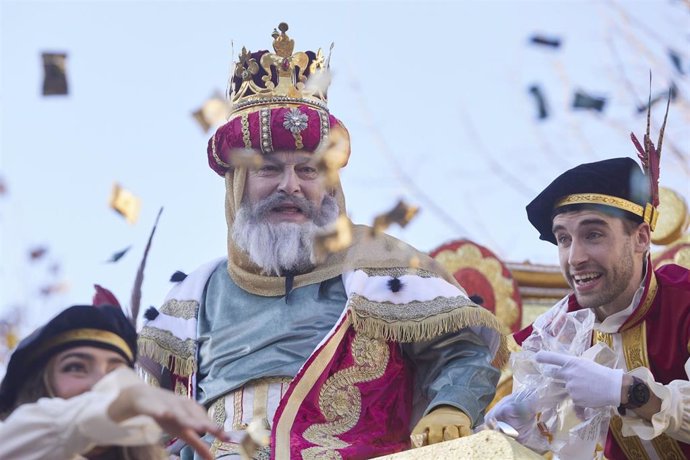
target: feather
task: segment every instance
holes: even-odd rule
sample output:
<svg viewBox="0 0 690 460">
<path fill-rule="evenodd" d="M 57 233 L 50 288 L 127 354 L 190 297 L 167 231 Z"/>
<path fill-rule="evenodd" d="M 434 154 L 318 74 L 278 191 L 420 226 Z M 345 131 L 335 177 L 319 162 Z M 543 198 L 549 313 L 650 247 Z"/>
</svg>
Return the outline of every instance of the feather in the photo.
<svg viewBox="0 0 690 460">
<path fill-rule="evenodd" d="M 146 264 L 147 257 L 151 246 L 152 240 L 164 207 L 161 207 L 158 213 L 152 229 L 139 266 L 132 291 L 130 305 L 130 314 L 129 318 L 135 328 L 140 307 L 141 297 L 141 289 L 143 282 L 144 269 Z"/>
<path fill-rule="evenodd" d="M 668 97 L 667 101 L 667 105 L 663 122 L 661 127 L 657 144 L 657 150 L 660 158 L 662 148 L 663 138 L 664 133 L 671 101 L 673 97 L 673 93 L 672 89 L 669 89 Z"/>
<path fill-rule="evenodd" d="M 92 299 L 92 305 L 96 306 L 110 305 L 122 308 L 119 302 L 113 293 L 109 290 L 97 284 L 94 284 L 95 292 Z"/>
<path fill-rule="evenodd" d="M 650 78 L 649 101 L 647 107 L 647 118 L 646 131 L 643 140 L 643 147 L 635 135 L 631 132 L 631 139 L 638 153 L 645 175 L 649 180 L 651 200 L 651 204 L 656 208 L 659 204 L 659 188 L 660 166 L 660 159 L 664 133 L 668 115 L 671 100 L 673 96 L 672 88 L 669 91 L 666 110 L 663 123 L 660 130 L 656 147 L 650 137 L 651 113 L 651 90 L 652 76 L 650 70 Z"/>
<path fill-rule="evenodd" d="M 631 132 L 630 136 L 632 141 L 638 152 L 638 157 L 640 160 L 645 171 L 647 170 L 647 162 L 645 152 L 642 146 L 636 136 Z"/>
</svg>

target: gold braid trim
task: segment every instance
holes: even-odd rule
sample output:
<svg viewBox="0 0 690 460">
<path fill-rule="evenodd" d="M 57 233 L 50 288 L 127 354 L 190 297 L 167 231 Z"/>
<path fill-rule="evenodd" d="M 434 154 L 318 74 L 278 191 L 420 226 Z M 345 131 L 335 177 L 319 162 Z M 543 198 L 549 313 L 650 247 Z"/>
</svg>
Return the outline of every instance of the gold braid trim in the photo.
<svg viewBox="0 0 690 460">
<path fill-rule="evenodd" d="M 649 368 L 649 360 L 647 352 L 646 331 L 646 322 L 643 322 L 632 328 L 622 331 L 623 350 L 628 370 L 632 370 L 641 367 Z M 610 428 L 611 432 L 628 459 L 645 459 L 649 458 L 638 436 L 622 436 L 622 420 L 619 416 L 615 416 L 611 419 Z M 659 457 L 664 460 L 679 460 L 685 458 L 677 441 L 663 433 L 650 441 Z M 605 343 L 613 350 L 613 338 L 611 334 L 595 331 L 593 341 Z M 653 299 L 656 292 L 656 282 L 653 291 L 650 287 L 650 295 L 646 300 Z"/>
<path fill-rule="evenodd" d="M 164 303 L 160 310 L 161 313 L 178 318 L 187 319 L 197 318 L 197 314 L 199 307 L 199 302 L 194 300 L 187 301 L 183 301 L 172 299 Z"/>
<path fill-rule="evenodd" d="M 249 122 L 248 117 L 248 113 L 243 113 L 241 116 L 241 125 L 243 138 L 243 142 L 246 149 L 251 149 L 252 147 L 250 133 Z"/>
<path fill-rule="evenodd" d="M 163 330 L 149 326 L 145 326 L 141 331 L 138 340 L 139 353 L 143 356 L 145 356 L 176 374 L 182 377 L 188 377 L 196 371 L 196 361 L 195 357 L 196 349 L 196 343 L 193 339 L 181 340 L 168 331 Z"/>
<path fill-rule="evenodd" d="M 350 298 L 349 305 L 353 315 L 353 326 L 355 330 L 375 339 L 404 343 L 426 341 L 460 329 L 477 326 L 492 329 L 500 335 L 500 344 L 492 364 L 500 369 L 505 365 L 510 354 L 505 335 L 501 333 L 501 325 L 496 317 L 487 310 L 476 306 L 464 296 L 452 297 L 439 297 L 431 301 L 396 304 L 385 302 L 374 302 L 356 294 Z"/>
<path fill-rule="evenodd" d="M 327 422 L 312 425 L 304 431 L 303 438 L 316 446 L 301 450 L 303 460 L 330 459 L 343 459 L 337 449 L 347 448 L 350 444 L 336 437 L 354 428 L 361 416 L 361 393 L 356 384 L 376 380 L 383 375 L 390 359 L 390 352 L 388 343 L 379 339 L 373 339 L 358 333 L 354 337 L 351 347 L 351 354 L 354 359 L 354 365 L 340 371 L 329 377 L 320 390 L 319 397 L 319 407 Z"/>
<path fill-rule="evenodd" d="M 596 204 L 609 206 L 624 210 L 639 216 L 643 218 L 644 212 L 644 208 L 640 205 L 624 199 L 623 198 L 602 194 L 586 193 L 588 194 L 576 194 L 568 195 L 559 200 L 554 206 L 554 209 L 567 205 L 582 204 Z"/>
<path fill-rule="evenodd" d="M 389 268 L 366 268 L 358 269 L 364 272 L 368 276 L 388 276 L 396 278 L 407 275 L 417 276 L 421 278 L 439 278 L 439 275 L 428 270 L 403 267 L 393 267 Z"/>
<path fill-rule="evenodd" d="M 221 160 L 217 152 L 216 147 L 216 136 L 215 132 L 212 138 L 212 155 L 217 164 L 225 168 L 230 168 L 233 167 L 229 164 Z"/>
</svg>

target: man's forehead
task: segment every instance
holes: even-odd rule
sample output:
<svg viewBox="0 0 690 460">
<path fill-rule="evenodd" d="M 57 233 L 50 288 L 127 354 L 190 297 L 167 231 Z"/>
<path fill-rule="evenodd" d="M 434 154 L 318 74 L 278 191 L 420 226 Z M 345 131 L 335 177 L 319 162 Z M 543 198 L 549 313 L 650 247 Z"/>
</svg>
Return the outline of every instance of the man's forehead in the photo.
<svg viewBox="0 0 690 460">
<path fill-rule="evenodd" d="M 300 164 L 307 163 L 315 159 L 312 153 L 301 151 L 279 151 L 263 155 L 264 161 L 279 164 Z"/>
<path fill-rule="evenodd" d="M 595 225 L 612 226 L 612 223 L 616 218 L 605 213 L 593 210 L 579 210 L 568 212 L 560 213 L 555 216 L 552 221 L 552 228 L 555 230 L 562 228 L 574 228 L 586 225 Z"/>
</svg>

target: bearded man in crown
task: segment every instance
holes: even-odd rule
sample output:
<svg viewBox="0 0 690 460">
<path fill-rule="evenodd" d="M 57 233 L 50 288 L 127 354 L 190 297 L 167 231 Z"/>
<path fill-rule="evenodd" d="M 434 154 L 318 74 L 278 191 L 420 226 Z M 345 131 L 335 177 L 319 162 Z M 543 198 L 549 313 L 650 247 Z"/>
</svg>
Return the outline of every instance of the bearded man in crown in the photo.
<svg viewBox="0 0 690 460">
<path fill-rule="evenodd" d="M 150 381 L 196 399 L 227 432 L 230 442 L 208 439 L 217 458 L 238 458 L 248 431 L 255 438 L 257 425 L 271 442 L 252 454 L 256 458 L 298 459 L 325 458 L 364 459 L 406 450 L 412 437 L 419 444 L 430 444 L 471 434 L 492 398 L 507 352 L 498 321 L 491 313 L 473 303 L 453 279 L 428 256 L 391 237 L 349 222 L 337 171 L 325 157 L 335 149 L 343 167 L 350 153 L 349 136 L 342 122 L 329 113 L 325 91 L 304 83 L 327 71 L 328 62 L 320 51 L 295 52 L 284 22 L 273 33 L 275 53 L 242 51 L 233 76 L 230 118 L 211 138 L 208 147 L 208 164 L 226 183 L 227 256 L 200 267 L 173 288 L 156 316 L 148 321 L 140 334 L 141 371 Z M 351 231 L 351 245 L 319 256 L 314 238 L 336 224 Z M 192 458 L 192 453 L 183 448 L 181 458 Z M 255 164 L 245 158 L 260 158 Z"/>
</svg>

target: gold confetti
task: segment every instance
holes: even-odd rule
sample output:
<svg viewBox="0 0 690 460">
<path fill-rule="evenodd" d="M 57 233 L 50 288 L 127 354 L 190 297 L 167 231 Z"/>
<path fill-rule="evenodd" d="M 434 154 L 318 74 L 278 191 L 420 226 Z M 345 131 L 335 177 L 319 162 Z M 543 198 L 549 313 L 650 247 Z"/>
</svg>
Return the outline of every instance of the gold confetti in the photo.
<svg viewBox="0 0 690 460">
<path fill-rule="evenodd" d="M 44 286 L 40 288 L 40 294 L 45 297 L 50 296 L 54 294 L 64 293 L 69 291 L 70 287 L 69 283 L 65 282 L 60 282 Z"/>
<path fill-rule="evenodd" d="M 305 87 L 305 91 L 311 94 L 322 95 L 326 94 L 332 80 L 332 76 L 331 72 L 327 69 L 323 69 L 312 73 L 307 80 Z"/>
<path fill-rule="evenodd" d="M 421 265 L 421 262 L 418 256 L 413 256 L 409 259 L 408 263 L 408 267 L 414 269 L 419 269 Z"/>
<path fill-rule="evenodd" d="M 264 161 L 263 157 L 256 150 L 250 149 L 232 149 L 229 154 L 230 163 L 233 168 L 245 167 L 249 169 L 258 169 L 263 165 Z"/>
<path fill-rule="evenodd" d="M 350 247 L 352 243 L 352 226 L 350 221 L 346 215 L 340 215 L 332 225 L 318 233 L 314 238 L 314 257 L 318 263 L 323 262 L 330 254 L 342 251 Z"/>
<path fill-rule="evenodd" d="M 348 136 L 343 128 L 336 126 L 331 131 L 328 139 L 328 143 L 321 149 L 315 153 L 316 166 L 324 175 L 326 185 L 330 187 L 336 186 L 339 182 L 339 172 L 341 168 L 347 164 L 349 153 L 349 140 Z"/>
<path fill-rule="evenodd" d="M 373 225 L 373 233 L 376 235 L 386 230 L 391 224 L 396 223 L 404 228 L 416 215 L 419 211 L 418 207 L 409 205 L 402 200 L 400 200 L 393 209 L 384 214 L 379 215 L 375 217 Z"/>
<path fill-rule="evenodd" d="M 228 118 L 230 107 L 229 103 L 223 97 L 218 94 L 216 94 L 205 101 L 200 108 L 192 113 L 193 116 L 205 132 L 208 132 L 211 127 L 221 124 Z"/>
<path fill-rule="evenodd" d="M 141 207 L 141 200 L 131 192 L 121 187 L 118 183 L 114 183 L 109 203 L 111 208 L 123 216 L 130 224 L 134 224 L 138 219 Z"/>
<path fill-rule="evenodd" d="M 68 88 L 66 76 L 66 63 L 67 53 L 47 53 L 42 53 L 44 73 L 44 77 L 42 94 L 45 96 L 56 95 L 68 95 Z"/>
<path fill-rule="evenodd" d="M 247 427 L 245 436 L 243 438 L 240 443 L 240 454 L 243 460 L 250 460 L 254 458 L 256 453 L 261 449 L 269 446 L 271 433 L 269 421 L 265 418 L 252 420 Z"/>
</svg>

